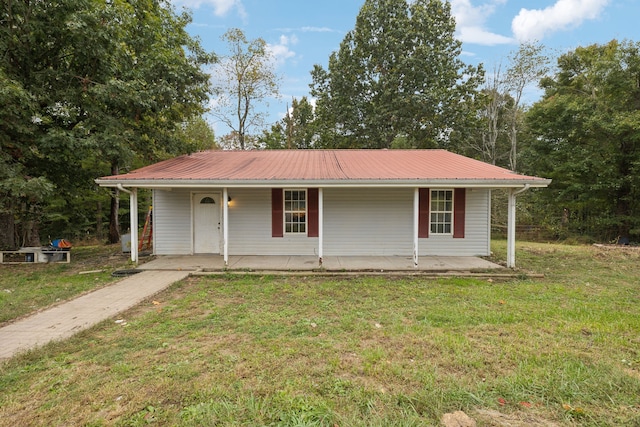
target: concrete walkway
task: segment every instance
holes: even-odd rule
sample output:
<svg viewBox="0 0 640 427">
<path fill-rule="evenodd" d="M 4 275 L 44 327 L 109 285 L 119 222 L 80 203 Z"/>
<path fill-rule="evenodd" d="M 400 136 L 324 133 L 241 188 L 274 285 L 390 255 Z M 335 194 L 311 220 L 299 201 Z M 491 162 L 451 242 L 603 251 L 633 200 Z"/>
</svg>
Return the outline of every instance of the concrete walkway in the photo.
<svg viewBox="0 0 640 427">
<path fill-rule="evenodd" d="M 115 283 L 22 319 L 0 328 L 0 360 L 10 358 L 19 353 L 45 344 L 52 341 L 65 339 L 104 320 L 116 315 L 138 304 L 148 298 L 165 289 L 174 282 L 184 279 L 190 274 L 186 271 L 144 271 Z"/>
</svg>

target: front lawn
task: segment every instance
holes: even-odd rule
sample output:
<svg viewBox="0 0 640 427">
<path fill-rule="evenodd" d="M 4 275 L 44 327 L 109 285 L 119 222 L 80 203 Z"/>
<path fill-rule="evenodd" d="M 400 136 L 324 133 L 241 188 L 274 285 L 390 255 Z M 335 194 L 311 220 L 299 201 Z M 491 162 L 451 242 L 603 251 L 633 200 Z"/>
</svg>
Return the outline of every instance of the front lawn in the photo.
<svg viewBox="0 0 640 427">
<path fill-rule="evenodd" d="M 640 290 L 636 271 L 640 256 L 636 250 L 521 243 L 518 247 L 518 266 L 524 270 L 546 273 L 545 279 L 498 281 L 470 279 L 368 278 L 341 279 L 257 276 L 193 277 L 176 284 L 153 300 L 75 337 L 16 358 L 0 366 L 0 425 L 156 425 L 390 426 L 439 425 L 442 414 L 462 409 L 481 425 L 529 425 L 632 426 L 640 425 Z M 503 254 L 504 246 L 497 243 L 496 254 Z"/>
<path fill-rule="evenodd" d="M 50 263 L 0 264 L 0 325 L 6 322 L 52 305 L 113 282 L 119 279 L 111 277 L 111 273 L 118 268 L 126 267 L 128 263 L 128 254 L 123 254 L 120 245 L 77 246 L 71 250 L 71 263 Z"/>
</svg>

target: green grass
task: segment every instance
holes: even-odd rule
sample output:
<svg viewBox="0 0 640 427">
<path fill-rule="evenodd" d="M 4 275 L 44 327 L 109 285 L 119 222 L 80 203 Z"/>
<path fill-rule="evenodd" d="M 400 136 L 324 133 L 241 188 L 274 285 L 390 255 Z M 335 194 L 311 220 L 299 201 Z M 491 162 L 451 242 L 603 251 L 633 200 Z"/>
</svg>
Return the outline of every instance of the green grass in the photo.
<svg viewBox="0 0 640 427">
<path fill-rule="evenodd" d="M 127 259 L 116 246 L 82 246 L 71 249 L 71 263 L 58 263 L 46 264 L 40 263 L 18 264 L 0 264 L 0 324 L 27 314 L 112 282 L 118 279 L 110 277 L 111 272 L 117 268 L 127 265 Z M 93 271 L 100 270 L 102 272 L 83 275 L 77 274 L 82 271 Z"/>
<path fill-rule="evenodd" d="M 151 301 L 124 314 L 125 326 L 108 321 L 69 340 L 15 358 L 0 367 L 0 426 L 31 425 L 173 425 L 196 426 L 240 425 L 299 426 L 405 426 L 438 425 L 444 413 L 462 409 L 483 425 L 494 425 L 490 414 L 501 413 L 516 425 L 636 426 L 640 424 L 640 299 L 636 274 L 640 253 L 633 250 L 609 250 L 590 247 L 524 243 L 518 246 L 518 264 L 523 271 L 545 272 L 545 279 L 498 281 L 472 279 L 366 278 L 342 279 L 251 276 L 202 277 L 185 279 Z M 497 255 L 505 252 L 503 243 L 494 244 Z"/>
</svg>

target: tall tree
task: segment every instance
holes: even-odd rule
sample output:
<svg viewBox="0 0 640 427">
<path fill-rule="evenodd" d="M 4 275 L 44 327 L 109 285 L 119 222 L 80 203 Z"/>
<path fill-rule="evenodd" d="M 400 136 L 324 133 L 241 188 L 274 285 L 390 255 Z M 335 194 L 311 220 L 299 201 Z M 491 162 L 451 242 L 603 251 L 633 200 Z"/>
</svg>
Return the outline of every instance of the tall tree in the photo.
<svg viewBox="0 0 640 427">
<path fill-rule="evenodd" d="M 0 69 L 15 88 L 11 103 L 2 107 L 8 110 L 25 111 L 12 127 L 0 128 L 0 141 L 11 157 L 9 162 L 20 167 L 24 176 L 39 177 L 57 186 L 56 197 L 74 201 L 81 192 L 93 192 L 93 177 L 126 169 L 135 162 L 149 162 L 168 153 L 189 151 L 189 144 L 175 135 L 176 126 L 202 113 L 209 89 L 208 75 L 199 67 L 212 60 L 186 32 L 185 27 L 190 19 L 187 14 L 176 15 L 167 1 L 132 0 L 128 1 L 62 0 L 55 2 L 36 2 L 24 0 L 3 1 L 0 11 Z M 117 194 L 112 200 L 111 241 L 119 239 Z"/>
<path fill-rule="evenodd" d="M 508 123 L 509 113 L 512 103 L 512 99 L 504 90 L 504 77 L 500 67 L 495 67 L 492 72 L 487 74 L 485 82 L 481 90 L 481 95 L 478 99 L 479 106 L 478 113 L 478 127 L 476 132 L 465 138 L 461 138 L 458 149 L 463 154 L 480 159 L 491 164 L 503 166 L 503 161 L 508 159 L 509 148 L 508 133 Z"/>
<path fill-rule="evenodd" d="M 509 166 L 512 171 L 516 171 L 517 167 L 518 143 L 518 124 L 521 120 L 522 110 L 522 99 L 525 89 L 532 84 L 536 84 L 549 72 L 549 57 L 545 52 L 545 48 L 542 44 L 535 42 L 528 42 L 520 45 L 518 50 L 512 53 L 509 58 L 509 64 L 504 81 L 503 86 L 506 93 L 509 94 L 513 101 L 508 115 L 510 148 L 509 155 Z"/>
<path fill-rule="evenodd" d="M 276 97 L 278 93 L 279 80 L 274 70 L 275 62 L 263 39 L 248 40 L 241 29 L 229 29 L 222 37 L 227 44 L 230 52 L 227 56 L 222 57 L 214 72 L 216 79 L 214 83 L 214 89 L 217 99 L 212 114 L 233 130 L 231 134 L 237 147 L 243 150 L 247 147 L 246 135 L 253 129 L 264 125 L 265 112 L 257 108 L 258 104 L 265 103 L 268 97 Z"/>
<path fill-rule="evenodd" d="M 315 115 L 313 105 L 308 101 L 307 97 L 302 97 L 300 100 L 293 98 L 291 108 L 288 108 L 285 117 L 273 125 L 269 131 L 264 131 L 262 136 L 258 139 L 261 146 L 268 149 L 307 149 L 314 148 L 317 137 L 315 129 Z"/>
<path fill-rule="evenodd" d="M 197 116 L 182 124 L 177 130 L 178 139 L 186 141 L 193 150 L 194 151 L 201 151 L 215 149 L 219 147 L 216 141 L 214 131 L 209 123 L 202 116 Z"/>
<path fill-rule="evenodd" d="M 439 0 L 366 0 L 357 17 L 355 28 L 346 35 L 337 52 L 331 54 L 327 70 L 316 64 L 312 73 L 312 95 L 317 98 L 316 111 L 322 145 L 329 147 L 391 148 L 399 140 L 407 147 L 432 147 L 446 142 L 451 131 L 462 131 L 475 116 L 473 99 L 482 76 L 482 69 L 464 64 L 460 59 L 461 43 L 454 38 L 455 22 L 451 15 L 450 4 Z"/>
<path fill-rule="evenodd" d="M 640 236 L 640 95 L 640 43 L 614 40 L 607 44 L 582 47 L 559 57 L 558 70 L 554 76 L 543 80 L 544 96 L 528 113 L 528 121 L 535 136 L 526 156 L 532 172 L 555 179 L 547 194 L 554 199 L 549 202 L 556 213 L 556 218 L 561 218 L 566 209 L 566 218 L 570 219 L 574 230 L 592 234 L 601 238 Z"/>
</svg>

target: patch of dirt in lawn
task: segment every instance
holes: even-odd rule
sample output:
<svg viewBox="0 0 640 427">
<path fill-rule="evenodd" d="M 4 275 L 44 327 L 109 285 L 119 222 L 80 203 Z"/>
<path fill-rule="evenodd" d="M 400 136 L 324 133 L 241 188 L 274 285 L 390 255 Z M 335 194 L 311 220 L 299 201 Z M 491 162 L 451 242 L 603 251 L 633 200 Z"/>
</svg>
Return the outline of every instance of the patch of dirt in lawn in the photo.
<svg viewBox="0 0 640 427">
<path fill-rule="evenodd" d="M 490 427 L 561 427 L 556 422 L 545 419 L 533 414 L 522 413 L 512 414 L 505 414 L 495 410 L 481 409 L 475 412 L 473 416 L 478 425 Z"/>
</svg>

